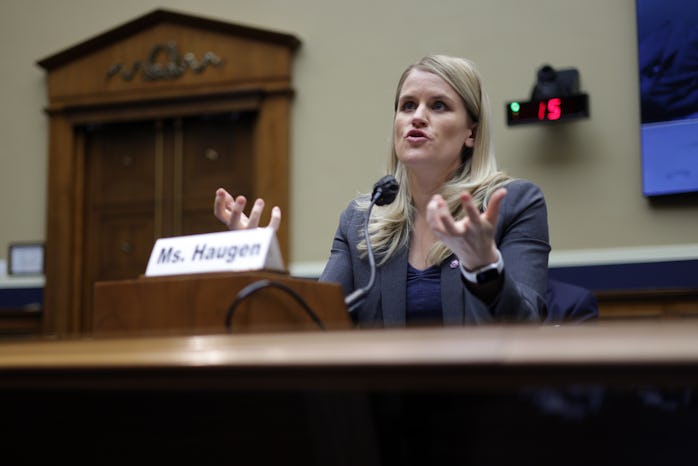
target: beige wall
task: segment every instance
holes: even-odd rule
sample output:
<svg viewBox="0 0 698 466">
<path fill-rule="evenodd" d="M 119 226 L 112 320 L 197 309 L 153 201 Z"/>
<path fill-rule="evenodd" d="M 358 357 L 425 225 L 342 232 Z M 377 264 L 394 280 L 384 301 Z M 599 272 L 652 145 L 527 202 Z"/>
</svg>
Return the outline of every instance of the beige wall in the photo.
<svg viewBox="0 0 698 466">
<path fill-rule="evenodd" d="M 211 0 L 155 2 L 148 0 L 1 0 L 0 5 L 0 221 L 0 258 L 5 257 L 9 241 L 42 240 L 45 234 L 47 122 L 42 110 L 46 103 L 44 73 L 35 62 L 159 7 L 294 34 L 303 41 L 294 65 L 294 83 L 297 93 L 293 108 L 292 145 L 292 210 L 285 219 L 291 222 L 291 263 L 298 269 L 325 261 L 340 210 L 356 193 L 368 190 L 384 170 L 391 124 L 394 84 L 403 67 L 425 54 L 437 52 L 469 57 L 479 64 L 492 100 L 496 149 L 500 166 L 513 175 L 533 180 L 543 188 L 549 204 L 551 239 L 555 254 L 594 252 L 599 258 L 619 251 L 638 256 L 664 248 L 672 254 L 697 255 L 698 203 L 655 206 L 642 196 L 634 0 L 442 0 L 435 2 L 384 0 Z M 591 95 L 591 119 L 554 127 L 505 127 L 504 101 L 528 97 L 537 68 L 545 62 L 557 67 L 576 67 L 580 70 L 583 90 Z"/>
</svg>

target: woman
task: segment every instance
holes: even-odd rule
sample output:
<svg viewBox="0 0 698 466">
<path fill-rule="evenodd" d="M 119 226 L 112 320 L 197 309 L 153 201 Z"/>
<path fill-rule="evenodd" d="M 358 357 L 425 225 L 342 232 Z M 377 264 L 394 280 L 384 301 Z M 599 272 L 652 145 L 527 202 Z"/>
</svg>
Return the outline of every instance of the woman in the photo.
<svg viewBox="0 0 698 466">
<path fill-rule="evenodd" d="M 370 240 L 379 265 L 375 285 L 354 317 L 363 326 L 395 326 L 437 324 L 474 324 L 498 321 L 540 321 L 545 312 L 545 295 L 549 247 L 546 204 L 541 190 L 528 181 L 513 179 L 498 171 L 491 144 L 489 102 L 474 64 L 466 59 L 437 55 L 424 58 L 404 71 L 397 86 L 390 171 L 400 183 L 398 197 L 391 205 L 373 208 L 370 226 Z M 362 228 L 368 203 L 367 196 L 351 202 L 341 216 L 330 257 L 320 279 L 340 283 L 346 293 L 366 285 L 370 274 Z M 247 201 L 241 195 L 234 199 L 224 189 L 218 189 L 214 205 L 215 215 L 231 229 L 257 227 L 264 205 L 262 200 L 256 200 L 248 218 L 242 213 Z M 282 212 L 274 207 L 269 227 L 278 228 Z"/>
</svg>

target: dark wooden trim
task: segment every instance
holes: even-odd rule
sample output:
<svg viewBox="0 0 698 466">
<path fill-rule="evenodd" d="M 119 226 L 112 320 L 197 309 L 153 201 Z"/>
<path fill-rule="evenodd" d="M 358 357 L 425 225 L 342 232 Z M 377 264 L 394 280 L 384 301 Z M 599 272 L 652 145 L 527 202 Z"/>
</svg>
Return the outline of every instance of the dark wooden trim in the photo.
<svg viewBox="0 0 698 466">
<path fill-rule="evenodd" d="M 65 115 L 74 124 L 85 124 L 102 122 L 129 121 L 141 119 L 166 118 L 234 111 L 256 111 L 267 93 L 260 89 L 241 92 L 218 93 L 202 96 L 195 96 L 187 95 L 172 97 L 133 101 L 122 101 L 110 103 L 86 104 L 63 106 L 48 106 L 45 111 L 49 115 Z M 288 96 L 293 93 L 289 89 Z"/>
<path fill-rule="evenodd" d="M 603 319 L 626 318 L 681 318 L 698 316 L 698 289 L 675 288 L 677 289 L 647 289 L 600 291 L 595 292 L 599 308 L 599 317 Z"/>
<path fill-rule="evenodd" d="M 688 289 L 679 288 L 675 289 L 653 289 L 631 290 L 619 290 L 599 291 L 594 293 L 598 300 L 606 302 L 634 300 L 640 301 L 649 300 L 667 300 L 679 298 L 698 299 L 698 289 Z"/>
</svg>

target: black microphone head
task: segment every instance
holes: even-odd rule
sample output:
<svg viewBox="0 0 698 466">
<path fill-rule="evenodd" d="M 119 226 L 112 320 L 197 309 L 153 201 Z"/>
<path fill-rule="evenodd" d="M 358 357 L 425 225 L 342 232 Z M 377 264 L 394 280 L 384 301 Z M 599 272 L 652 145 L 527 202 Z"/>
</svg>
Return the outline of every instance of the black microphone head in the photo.
<svg viewBox="0 0 698 466">
<path fill-rule="evenodd" d="M 393 202 L 399 190 L 399 184 L 393 175 L 386 175 L 374 184 L 372 198 L 376 205 L 382 206 L 387 205 Z"/>
</svg>

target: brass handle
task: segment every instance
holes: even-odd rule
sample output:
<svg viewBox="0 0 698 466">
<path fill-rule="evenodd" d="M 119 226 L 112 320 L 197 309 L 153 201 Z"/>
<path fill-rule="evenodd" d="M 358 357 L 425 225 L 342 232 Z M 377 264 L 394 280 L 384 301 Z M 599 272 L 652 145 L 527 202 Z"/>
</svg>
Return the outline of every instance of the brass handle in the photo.
<svg viewBox="0 0 698 466">
<path fill-rule="evenodd" d="M 207 148 L 204 155 L 207 160 L 212 161 L 217 161 L 220 157 L 219 153 L 214 149 L 212 148 Z"/>
</svg>

